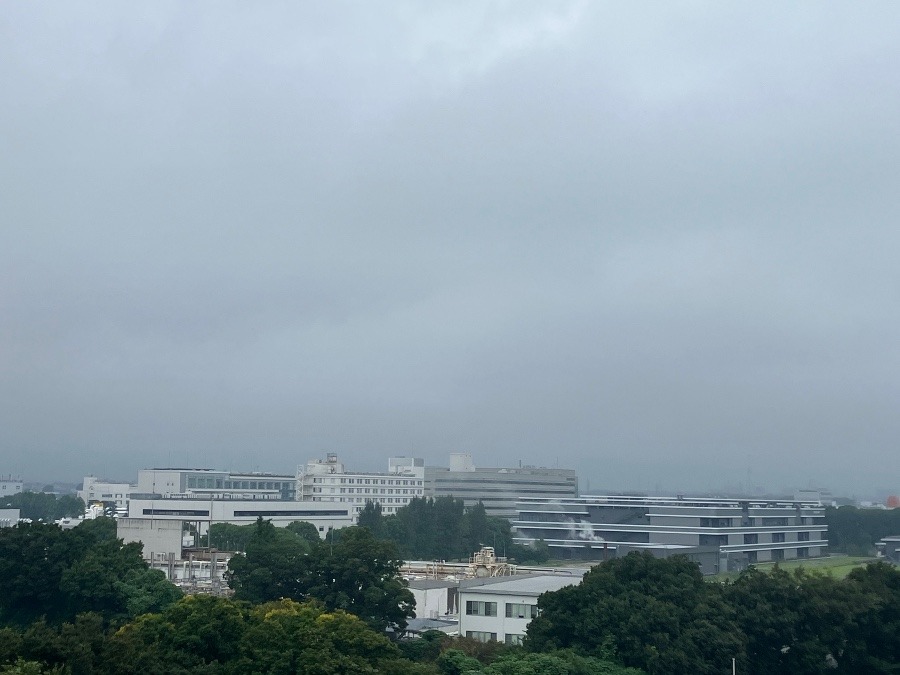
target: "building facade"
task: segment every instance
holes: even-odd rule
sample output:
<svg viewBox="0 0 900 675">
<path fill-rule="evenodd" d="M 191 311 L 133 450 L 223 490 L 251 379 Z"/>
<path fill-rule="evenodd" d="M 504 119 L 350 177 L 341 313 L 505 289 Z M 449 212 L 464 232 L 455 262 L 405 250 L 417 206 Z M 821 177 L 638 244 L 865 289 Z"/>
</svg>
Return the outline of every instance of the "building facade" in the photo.
<svg viewBox="0 0 900 675">
<path fill-rule="evenodd" d="M 24 483 L 20 478 L 14 478 L 10 474 L 0 476 L 0 498 L 8 497 L 22 492 Z"/>
<path fill-rule="evenodd" d="M 272 521 L 275 526 L 283 527 L 295 521 L 309 522 L 316 526 L 323 539 L 329 530 L 352 525 L 352 514 L 347 506 L 336 504 L 267 499 L 220 498 L 204 496 L 148 498 L 144 496 L 133 495 L 130 501 L 128 517 L 196 524 L 198 533 L 205 533 L 210 525 L 216 523 L 229 523 L 237 525 L 251 524 L 259 518 Z"/>
<path fill-rule="evenodd" d="M 425 467 L 425 497 L 450 496 L 463 500 L 466 506 L 471 507 L 482 501 L 488 515 L 513 519 L 517 516 L 516 503 L 523 498 L 535 498 L 558 499 L 578 497 L 578 479 L 575 470 L 552 468 L 544 468 L 528 466 L 515 468 L 493 468 L 475 467 L 470 454 L 457 453 L 451 455 L 449 467 Z"/>
<path fill-rule="evenodd" d="M 296 476 L 289 475 L 255 472 L 230 472 L 207 469 L 175 468 L 156 468 L 139 470 L 137 484 L 133 491 L 137 495 L 158 495 L 165 498 L 172 497 L 208 497 L 216 499 L 257 499 L 292 500 L 296 499 Z"/>
<path fill-rule="evenodd" d="M 329 453 L 324 460 L 316 459 L 298 467 L 297 484 L 300 499 L 316 502 L 334 502 L 347 505 L 355 519 L 368 501 L 380 504 L 384 515 L 391 515 L 415 498 L 424 496 L 424 460 L 417 458 L 396 457 L 389 459 L 387 473 L 368 473 L 347 471 L 335 453 Z"/>
<path fill-rule="evenodd" d="M 518 576 L 468 580 L 461 582 L 459 590 L 459 635 L 484 642 L 497 641 L 512 645 L 521 645 L 529 622 L 538 614 L 537 600 L 542 593 L 559 590 L 565 587 L 580 583 L 582 577 L 578 575 L 547 575 L 535 574 Z"/>
<path fill-rule="evenodd" d="M 118 514 L 128 514 L 128 501 L 131 493 L 135 488 L 132 484 L 103 481 L 93 476 L 86 476 L 83 481 L 82 489 L 77 491 L 77 495 L 87 506 L 94 502 L 114 503 Z"/>
<path fill-rule="evenodd" d="M 827 527 L 824 521 L 824 509 L 819 502 L 761 499 L 684 498 L 680 497 L 586 496 L 575 499 L 522 499 L 518 504 L 518 515 L 513 524 L 517 534 L 515 541 L 523 544 L 543 539 L 554 551 L 556 556 L 599 560 L 632 550 L 649 549 L 682 550 L 686 553 L 718 549 L 719 562 L 711 572 L 735 569 L 758 562 L 820 557 L 825 554 L 827 543 Z"/>
</svg>

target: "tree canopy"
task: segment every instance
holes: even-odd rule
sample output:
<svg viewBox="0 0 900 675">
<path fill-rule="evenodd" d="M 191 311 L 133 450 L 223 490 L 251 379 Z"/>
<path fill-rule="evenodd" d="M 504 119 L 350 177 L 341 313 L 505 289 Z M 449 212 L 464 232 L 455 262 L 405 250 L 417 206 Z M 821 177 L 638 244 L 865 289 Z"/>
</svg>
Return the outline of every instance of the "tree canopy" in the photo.
<svg viewBox="0 0 900 675">
<path fill-rule="evenodd" d="M 10 495 L 0 500 L 0 508 L 8 508 L 19 509 L 21 518 L 35 521 L 52 522 L 67 517 L 77 517 L 83 515 L 85 511 L 85 503 L 75 495 L 66 495 L 58 496 L 52 493 L 24 491 L 16 494 Z"/>
<path fill-rule="evenodd" d="M 355 614 L 374 627 L 404 629 L 407 618 L 414 615 L 414 601 L 399 573 L 402 562 L 392 542 L 377 540 L 368 529 L 356 527 L 344 528 L 335 541 L 310 540 L 289 530 L 276 528 L 269 521 L 259 521 L 253 534 L 246 546 L 246 554 L 233 557 L 229 563 L 228 579 L 237 599 L 260 602 L 289 598 L 299 601 L 318 599 L 329 610 L 339 609 Z"/>
<path fill-rule="evenodd" d="M 541 541 L 534 546 L 521 546 L 513 543 L 510 522 L 503 518 L 488 516 L 481 502 L 467 509 L 462 500 L 447 496 L 433 498 L 416 498 L 393 514 L 384 517 L 380 505 L 368 502 L 359 516 L 358 525 L 369 529 L 376 537 L 394 542 L 404 559 L 429 560 L 466 560 L 483 546 L 493 546 L 498 553 L 514 559 L 519 563 L 544 562 L 550 557 L 547 548 Z"/>
<path fill-rule="evenodd" d="M 140 611 L 157 610 L 178 598 L 181 593 L 166 580 L 162 572 L 150 570 L 142 558 L 140 544 L 124 544 L 114 536 L 116 524 L 107 518 L 85 522 L 69 531 L 52 524 L 36 523 L 21 523 L 14 527 L 0 529 L 0 623 L 26 625 L 42 617 L 52 624 L 70 620 L 81 612 L 95 612 L 108 621 L 125 619 Z"/>
</svg>

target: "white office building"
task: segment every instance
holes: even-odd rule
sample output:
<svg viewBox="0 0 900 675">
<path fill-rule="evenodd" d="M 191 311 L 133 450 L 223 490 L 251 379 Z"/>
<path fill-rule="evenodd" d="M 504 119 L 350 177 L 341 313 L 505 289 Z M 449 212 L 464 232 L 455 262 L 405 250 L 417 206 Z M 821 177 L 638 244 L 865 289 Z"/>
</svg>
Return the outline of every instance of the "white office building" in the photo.
<svg viewBox="0 0 900 675">
<path fill-rule="evenodd" d="M 0 476 L 0 498 L 8 497 L 23 492 L 23 481 L 18 478 L 13 478 L 10 474 Z"/>
<path fill-rule="evenodd" d="M 579 574 L 569 575 L 550 575 L 535 574 L 507 577 L 495 577 L 462 581 L 459 588 L 459 635 L 482 641 L 497 641 L 513 645 L 522 645 L 528 624 L 538 613 L 537 601 L 541 594 L 580 583 L 582 578 Z"/>
<path fill-rule="evenodd" d="M 298 467 L 297 482 L 299 498 L 306 501 L 346 504 L 355 518 L 369 501 L 380 504 L 384 515 L 391 515 L 415 498 L 424 496 L 424 461 L 419 458 L 393 457 L 389 459 L 387 473 L 371 473 L 347 471 L 344 465 L 334 453 L 329 453 L 324 460 L 314 459 Z"/>
</svg>

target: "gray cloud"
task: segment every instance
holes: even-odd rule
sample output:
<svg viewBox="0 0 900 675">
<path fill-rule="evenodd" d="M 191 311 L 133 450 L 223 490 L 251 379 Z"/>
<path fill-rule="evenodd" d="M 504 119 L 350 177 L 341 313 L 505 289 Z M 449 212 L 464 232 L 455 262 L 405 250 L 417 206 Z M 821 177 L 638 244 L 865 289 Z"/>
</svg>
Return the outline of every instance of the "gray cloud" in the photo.
<svg viewBox="0 0 900 675">
<path fill-rule="evenodd" d="M 893 6 L 885 2 L 856 7 L 686 4 L 610 6 L 575 2 L 368 6 L 296 4 L 4 5 L 0 13 L 0 357 L 0 468 L 40 480 L 98 473 L 129 479 L 139 467 L 171 463 L 284 470 L 330 449 L 358 468 L 380 467 L 390 453 L 416 454 L 441 463 L 451 451 L 470 451 L 481 464 L 535 463 L 573 466 L 598 490 L 819 486 L 874 495 L 896 488 L 898 325 L 898 129 L 900 51 Z"/>
</svg>

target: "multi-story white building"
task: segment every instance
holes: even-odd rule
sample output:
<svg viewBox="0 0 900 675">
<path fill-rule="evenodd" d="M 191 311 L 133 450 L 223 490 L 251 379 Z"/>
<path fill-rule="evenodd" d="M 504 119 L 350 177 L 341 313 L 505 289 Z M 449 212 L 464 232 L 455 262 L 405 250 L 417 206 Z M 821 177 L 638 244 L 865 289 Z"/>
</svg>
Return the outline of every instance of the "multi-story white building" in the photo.
<svg viewBox="0 0 900 675">
<path fill-rule="evenodd" d="M 556 499 L 578 497 L 578 478 L 575 470 L 528 466 L 513 468 L 498 468 L 476 467 L 470 454 L 455 453 L 450 455 L 450 467 L 425 467 L 425 497 L 450 496 L 463 500 L 466 507 L 472 507 L 479 502 L 483 504 L 488 515 L 514 519 L 516 515 L 516 502 L 523 498 L 532 497 Z"/>
<path fill-rule="evenodd" d="M 85 476 L 83 482 L 82 489 L 76 492 L 78 496 L 87 505 L 96 502 L 114 503 L 117 513 L 126 514 L 128 510 L 128 502 L 131 492 L 136 488 L 132 485 L 127 483 L 118 483 L 103 481 L 94 476 Z"/>
<path fill-rule="evenodd" d="M 514 645 L 522 644 L 528 624 L 538 613 L 537 600 L 541 594 L 581 583 L 581 575 L 554 575 L 530 574 L 524 575 L 476 579 L 461 581 L 459 589 L 459 635 L 485 642 L 496 641 Z"/>
<path fill-rule="evenodd" d="M 389 515 L 406 505 L 414 498 L 424 496 L 424 460 L 417 458 L 396 457 L 389 459 L 388 471 L 383 473 L 348 472 L 334 453 L 329 453 L 324 460 L 316 459 L 298 467 L 297 484 L 300 499 L 318 502 L 335 502 L 351 505 L 351 511 L 356 517 L 368 501 L 380 504 L 384 514 Z"/>
<path fill-rule="evenodd" d="M 23 492 L 23 481 L 17 478 L 13 478 L 12 475 L 0 476 L 0 498 L 8 497 Z"/>
</svg>

